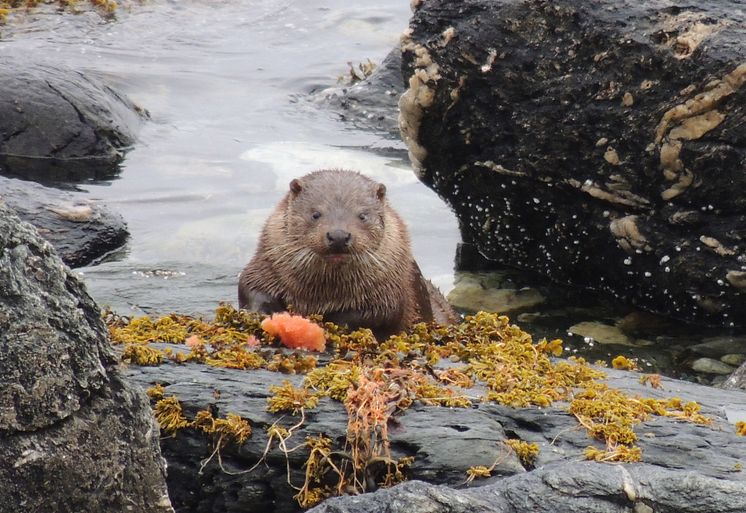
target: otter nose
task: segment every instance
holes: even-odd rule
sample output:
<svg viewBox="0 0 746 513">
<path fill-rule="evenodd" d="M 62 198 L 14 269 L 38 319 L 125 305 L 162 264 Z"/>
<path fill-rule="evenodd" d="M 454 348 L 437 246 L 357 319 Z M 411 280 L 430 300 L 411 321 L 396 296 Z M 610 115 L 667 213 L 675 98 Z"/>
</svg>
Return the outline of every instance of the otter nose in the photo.
<svg viewBox="0 0 746 513">
<path fill-rule="evenodd" d="M 343 251 L 347 249 L 351 240 L 351 233 L 343 230 L 334 230 L 327 232 L 326 237 L 327 244 L 329 248 L 333 251 Z"/>
</svg>

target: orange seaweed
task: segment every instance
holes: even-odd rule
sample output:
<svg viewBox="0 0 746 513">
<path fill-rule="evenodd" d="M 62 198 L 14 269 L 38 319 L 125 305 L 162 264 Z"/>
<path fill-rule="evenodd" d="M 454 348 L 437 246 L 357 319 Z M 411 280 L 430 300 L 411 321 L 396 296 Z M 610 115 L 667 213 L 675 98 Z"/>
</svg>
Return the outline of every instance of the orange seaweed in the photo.
<svg viewBox="0 0 746 513">
<path fill-rule="evenodd" d="M 303 349 L 317 351 L 324 351 L 326 343 L 324 331 L 320 326 L 301 316 L 292 315 L 288 313 L 284 312 L 282 313 L 277 313 L 263 320 L 261 324 L 262 329 L 271 336 L 279 337 L 282 344 L 293 349 Z"/>
</svg>

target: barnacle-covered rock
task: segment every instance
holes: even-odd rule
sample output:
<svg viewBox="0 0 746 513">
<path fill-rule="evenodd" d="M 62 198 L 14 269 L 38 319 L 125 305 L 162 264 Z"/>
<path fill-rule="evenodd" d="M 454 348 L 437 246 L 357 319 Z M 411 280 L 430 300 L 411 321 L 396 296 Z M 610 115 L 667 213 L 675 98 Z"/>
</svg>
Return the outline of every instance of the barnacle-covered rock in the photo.
<svg viewBox="0 0 746 513">
<path fill-rule="evenodd" d="M 403 75 L 409 86 L 400 101 L 400 129 L 419 177 L 449 202 L 458 216 L 464 242 L 475 244 L 482 255 L 496 262 L 537 271 L 554 280 L 601 291 L 652 311 L 694 322 L 727 327 L 746 323 L 746 174 L 746 14 L 719 2 L 677 4 L 661 0 L 649 2 L 631 1 L 429 0 L 415 3 L 414 16 L 402 39 Z"/>
<path fill-rule="evenodd" d="M 50 245 L 39 237 L 31 225 L 24 223 L 0 202 L 0 440 L 0 511 L 94 511 L 171 512 L 164 482 L 164 472 L 158 446 L 158 432 L 143 394 L 122 380 L 97 307 L 81 283 L 59 259 Z"/>
</svg>

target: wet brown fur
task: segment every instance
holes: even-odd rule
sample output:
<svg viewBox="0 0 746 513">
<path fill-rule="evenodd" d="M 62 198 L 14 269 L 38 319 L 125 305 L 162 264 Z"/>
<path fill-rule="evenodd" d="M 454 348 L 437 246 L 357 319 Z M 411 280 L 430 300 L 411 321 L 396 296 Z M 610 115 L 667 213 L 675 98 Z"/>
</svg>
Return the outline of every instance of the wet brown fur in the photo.
<svg viewBox="0 0 746 513">
<path fill-rule="evenodd" d="M 337 170 L 315 171 L 291 182 L 291 189 L 280 202 L 264 226 L 255 255 L 241 274 L 239 282 L 239 303 L 241 307 L 269 313 L 286 309 L 289 304 L 300 315 L 321 314 L 330 321 L 348 324 L 351 328 L 370 327 L 379 338 L 404 330 L 416 322 L 433 320 L 434 309 L 436 320 L 446 322 L 453 320 L 452 311 L 438 290 L 424 279 L 411 253 L 409 236 L 404 222 L 389 205 L 385 195 L 385 187 L 356 172 Z M 343 262 L 331 262 L 328 257 L 339 252 L 331 250 L 326 242 L 327 231 L 341 229 L 352 234 Z M 320 214 L 318 219 L 313 218 L 314 211 Z"/>
</svg>

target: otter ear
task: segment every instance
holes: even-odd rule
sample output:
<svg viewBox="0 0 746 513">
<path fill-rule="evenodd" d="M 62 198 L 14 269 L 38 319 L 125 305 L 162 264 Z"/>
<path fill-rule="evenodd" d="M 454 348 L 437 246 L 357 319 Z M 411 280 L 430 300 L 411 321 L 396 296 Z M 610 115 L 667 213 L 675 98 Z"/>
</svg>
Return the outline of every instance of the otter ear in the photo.
<svg viewBox="0 0 746 513">
<path fill-rule="evenodd" d="M 379 200 L 383 200 L 385 196 L 386 192 L 386 187 L 384 184 L 380 183 L 377 186 L 376 191 L 376 195 Z"/>
<path fill-rule="evenodd" d="M 302 190 L 302 184 L 300 180 L 298 179 L 293 179 L 290 183 L 289 188 L 292 193 L 297 196 Z"/>
</svg>

